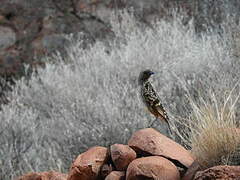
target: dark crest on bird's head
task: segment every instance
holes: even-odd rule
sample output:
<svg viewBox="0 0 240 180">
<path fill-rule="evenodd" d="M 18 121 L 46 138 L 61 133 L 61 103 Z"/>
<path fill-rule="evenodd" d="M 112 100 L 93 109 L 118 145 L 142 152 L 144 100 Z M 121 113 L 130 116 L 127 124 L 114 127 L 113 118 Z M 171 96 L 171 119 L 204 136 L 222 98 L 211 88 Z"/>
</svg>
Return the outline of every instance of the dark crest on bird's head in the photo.
<svg viewBox="0 0 240 180">
<path fill-rule="evenodd" d="M 139 85 L 143 84 L 145 82 L 149 79 L 152 74 L 154 74 L 154 72 L 148 69 L 149 70 L 146 70 L 142 71 L 139 75 L 138 81 Z"/>
</svg>

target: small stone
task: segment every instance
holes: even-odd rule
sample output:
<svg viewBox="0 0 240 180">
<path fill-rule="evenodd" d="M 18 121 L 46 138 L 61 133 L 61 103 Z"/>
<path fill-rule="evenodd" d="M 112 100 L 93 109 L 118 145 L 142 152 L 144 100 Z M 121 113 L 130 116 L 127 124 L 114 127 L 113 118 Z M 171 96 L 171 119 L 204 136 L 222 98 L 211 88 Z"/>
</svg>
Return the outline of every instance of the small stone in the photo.
<svg viewBox="0 0 240 180">
<path fill-rule="evenodd" d="M 68 180 L 98 180 L 101 174 L 101 167 L 106 163 L 109 158 L 108 148 L 97 146 L 91 148 L 85 152 L 79 155 L 72 165 L 69 173 Z"/>
</svg>

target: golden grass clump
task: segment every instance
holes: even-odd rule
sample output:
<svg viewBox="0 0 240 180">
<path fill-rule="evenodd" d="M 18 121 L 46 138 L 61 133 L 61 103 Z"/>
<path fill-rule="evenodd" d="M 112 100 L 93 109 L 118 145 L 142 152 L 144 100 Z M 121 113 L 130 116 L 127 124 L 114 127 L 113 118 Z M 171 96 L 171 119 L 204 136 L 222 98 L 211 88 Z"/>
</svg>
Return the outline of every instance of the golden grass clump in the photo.
<svg viewBox="0 0 240 180">
<path fill-rule="evenodd" d="M 210 100 L 205 100 L 201 99 L 199 104 L 191 102 L 193 111 L 188 126 L 190 130 L 189 139 L 190 137 L 190 145 L 192 149 L 192 152 L 198 162 L 202 168 L 207 168 L 218 165 L 240 165 L 240 129 L 237 128 L 238 124 L 236 120 L 236 105 L 239 97 L 232 97 L 231 93 L 225 98 L 217 98 L 212 94 Z"/>
</svg>

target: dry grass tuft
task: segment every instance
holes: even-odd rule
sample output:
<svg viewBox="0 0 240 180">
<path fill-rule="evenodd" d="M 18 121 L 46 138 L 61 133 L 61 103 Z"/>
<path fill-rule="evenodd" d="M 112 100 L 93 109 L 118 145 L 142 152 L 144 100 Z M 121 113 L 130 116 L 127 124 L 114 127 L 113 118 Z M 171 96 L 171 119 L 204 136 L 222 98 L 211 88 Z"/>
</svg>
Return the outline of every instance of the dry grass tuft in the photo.
<svg viewBox="0 0 240 180">
<path fill-rule="evenodd" d="M 192 152 L 201 166 L 205 168 L 211 167 L 217 165 L 236 165 L 240 163 L 240 155 L 239 151 L 240 139 L 240 129 L 237 128 L 238 124 L 236 118 L 235 107 L 238 100 L 239 96 L 233 97 L 231 93 L 227 97 L 219 99 L 212 93 L 209 100 L 205 100 L 201 99 L 200 103 L 194 103 L 192 100 L 191 103 L 193 109 L 192 114 L 189 125 L 190 129 L 190 139 L 192 150 Z"/>
</svg>

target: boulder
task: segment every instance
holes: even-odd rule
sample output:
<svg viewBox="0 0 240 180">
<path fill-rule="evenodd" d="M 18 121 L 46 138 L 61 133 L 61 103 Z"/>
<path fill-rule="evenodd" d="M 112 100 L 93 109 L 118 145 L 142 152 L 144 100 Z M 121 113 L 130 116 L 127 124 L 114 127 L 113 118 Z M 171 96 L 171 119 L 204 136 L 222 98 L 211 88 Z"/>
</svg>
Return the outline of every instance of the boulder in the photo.
<svg viewBox="0 0 240 180">
<path fill-rule="evenodd" d="M 127 145 L 119 144 L 115 144 L 110 147 L 111 157 L 114 164 L 117 170 L 122 171 L 127 169 L 127 167 L 131 161 L 132 162 L 136 157 L 136 152 L 131 148 Z"/>
<path fill-rule="evenodd" d="M 156 156 L 152 156 L 148 157 L 145 157 L 136 159 L 129 164 L 126 175 L 126 180 L 140 180 L 144 179 L 159 180 L 180 180 L 180 175 L 178 170 L 176 166 L 170 161 L 162 157 Z"/>
<path fill-rule="evenodd" d="M 183 147 L 169 138 L 163 135 L 159 132 L 151 128 L 147 128 L 135 132 L 130 139 L 128 143 L 128 145 L 136 151 L 139 156 L 153 155 L 156 156 L 162 156 L 169 159 L 173 162 L 180 167 L 187 168 L 192 164 L 194 160 L 190 152 L 188 151 Z"/>
<path fill-rule="evenodd" d="M 79 155 L 72 165 L 69 173 L 68 180 L 97 180 L 101 179 L 100 173 L 101 169 L 101 167 L 107 162 L 109 158 L 108 149 L 104 147 L 97 146 L 91 148 L 85 152 Z"/>
<path fill-rule="evenodd" d="M 35 172 L 29 173 L 15 179 L 16 180 L 67 180 L 67 176 L 68 175 L 57 172 L 53 171 L 48 171 L 50 172 Z"/>
<path fill-rule="evenodd" d="M 125 175 L 126 175 L 124 171 L 113 171 L 104 179 L 107 180 L 125 180 Z"/>
<path fill-rule="evenodd" d="M 240 178 L 240 166 L 217 166 L 206 169 L 207 170 L 197 172 L 197 174 L 195 176 L 194 180 L 201 180 L 210 179 L 227 180 L 231 180 L 236 179 L 236 180 Z"/>
</svg>

